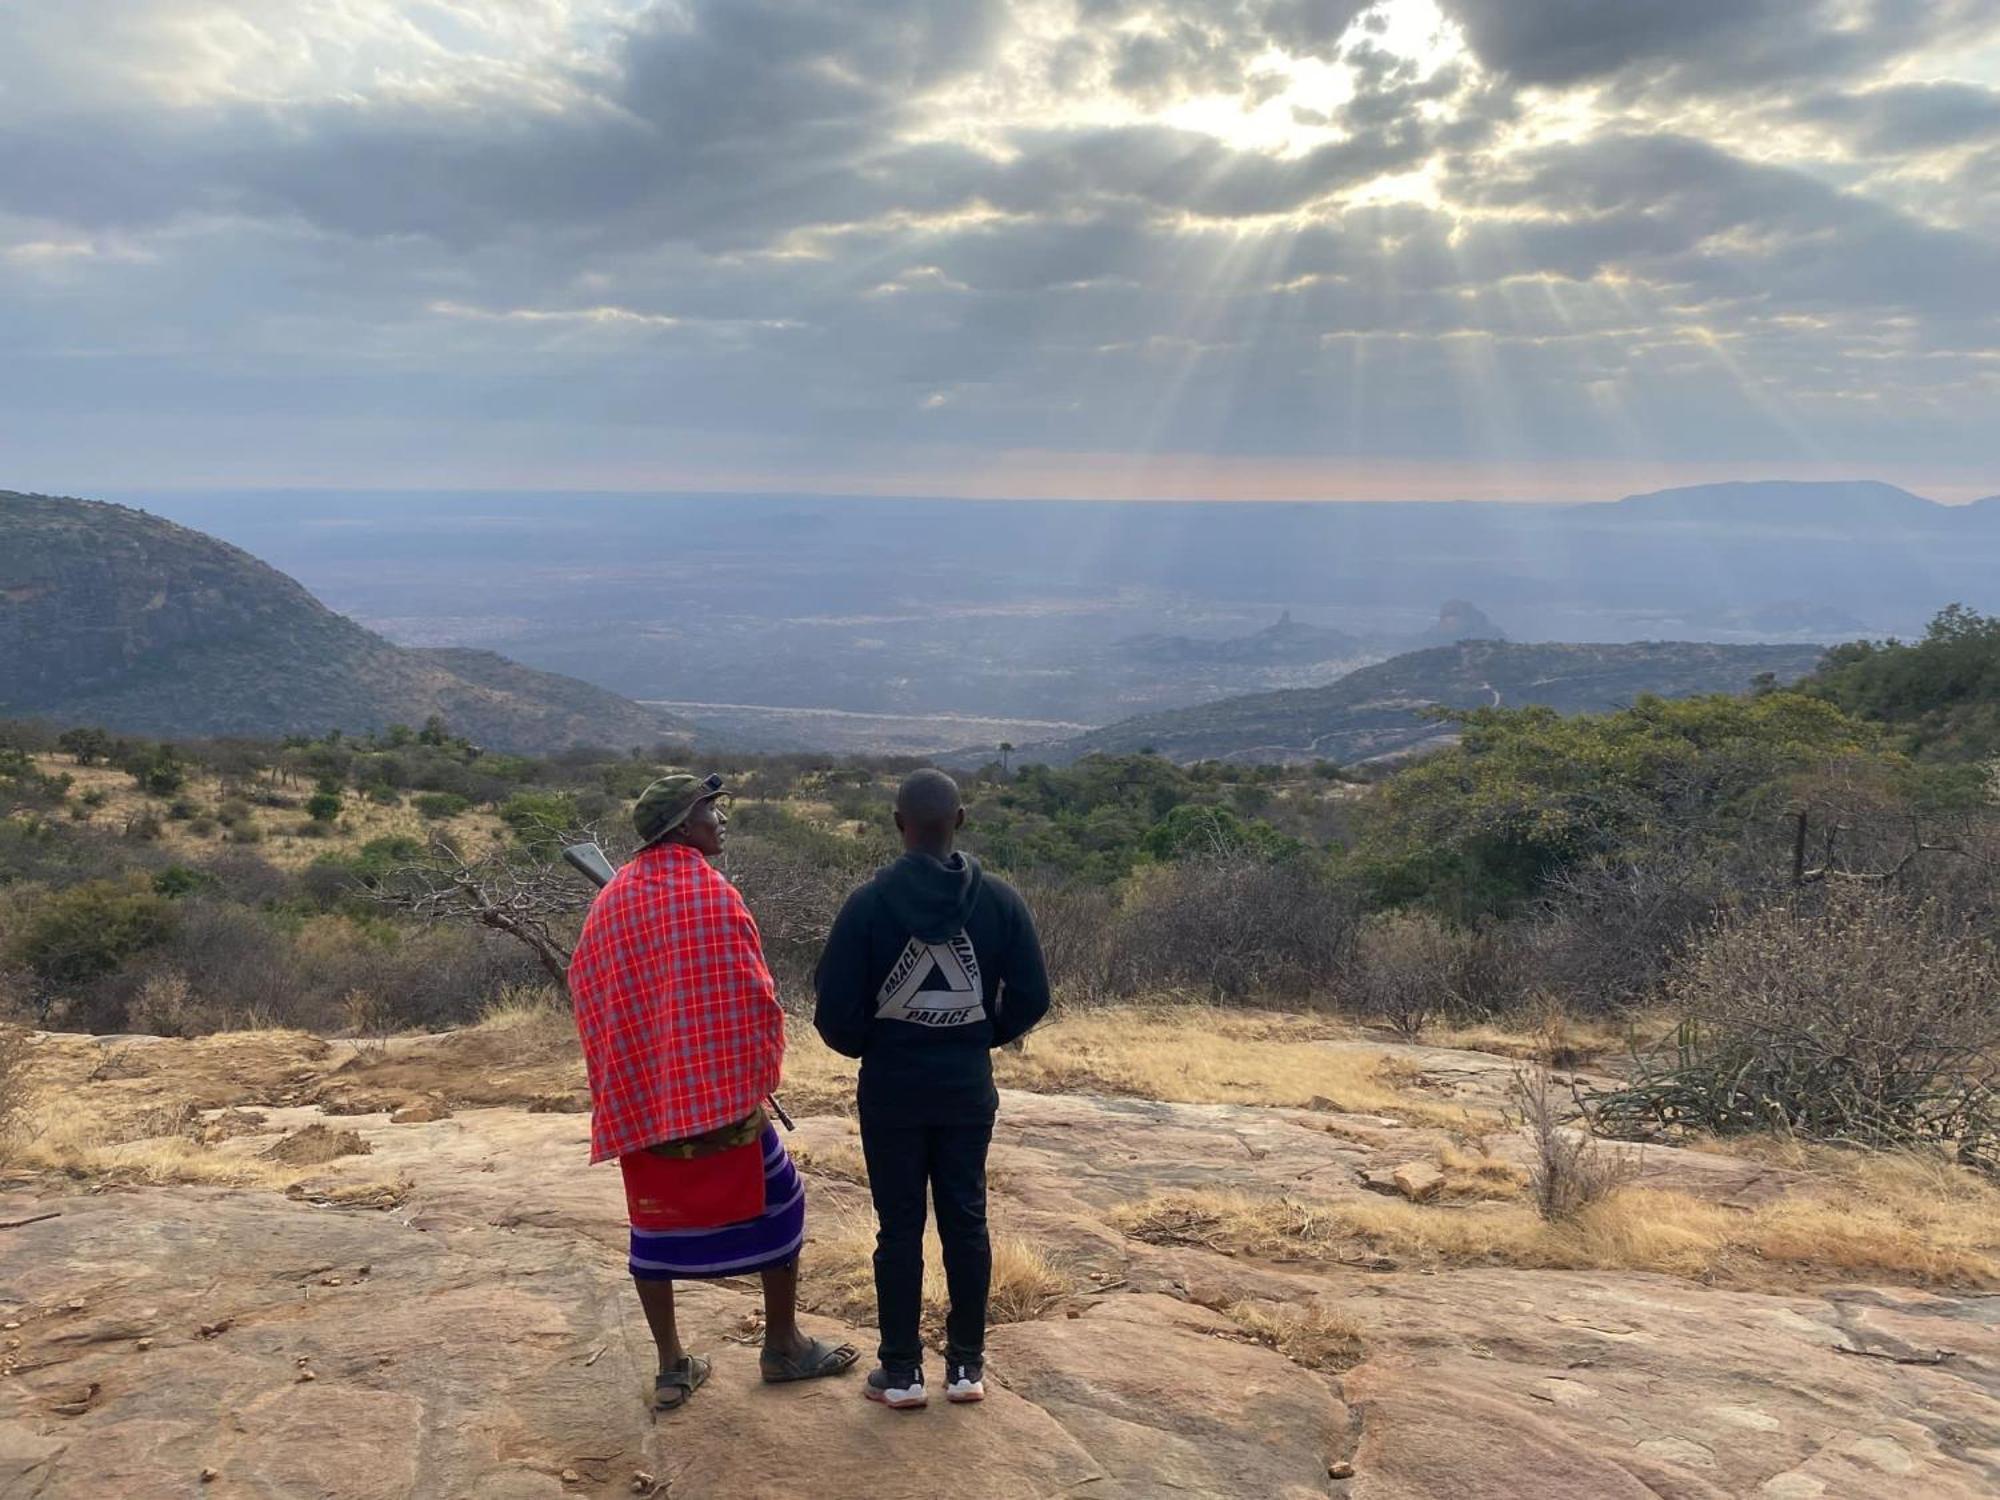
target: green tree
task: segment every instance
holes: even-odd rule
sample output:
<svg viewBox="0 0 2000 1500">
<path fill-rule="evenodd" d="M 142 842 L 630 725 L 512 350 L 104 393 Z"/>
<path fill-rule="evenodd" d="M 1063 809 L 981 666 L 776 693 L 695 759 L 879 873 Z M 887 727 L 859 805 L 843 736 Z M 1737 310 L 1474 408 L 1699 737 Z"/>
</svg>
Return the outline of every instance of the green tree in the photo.
<svg viewBox="0 0 2000 1500">
<path fill-rule="evenodd" d="M 161 744 L 142 760 L 132 774 L 140 789 L 150 796 L 163 798 L 172 796 L 182 789 L 186 781 L 186 773 L 170 745 Z"/>
<path fill-rule="evenodd" d="M 1717 696 L 1670 701 L 1646 696 L 1617 714 L 1565 718 L 1547 708 L 1487 709 L 1449 715 L 1461 725 L 1461 742 L 1405 770 L 1386 783 L 1365 824 L 1355 861 L 1379 899 L 1394 905 L 1423 900 L 1460 919 L 1508 911 L 1527 899 L 1551 876 L 1590 857 L 1665 839 L 1721 836 L 1782 798 L 1787 778 L 1832 758 L 1863 753 L 1877 735 L 1827 702 L 1797 693 L 1776 693 L 1750 699 Z"/>
<path fill-rule="evenodd" d="M 323 777 L 318 781 L 314 792 L 308 799 L 305 805 L 308 816 L 317 823 L 330 824 L 338 818 L 343 808 L 343 801 L 340 791 L 340 784 L 330 777 Z"/>
<path fill-rule="evenodd" d="M 171 901 L 144 876 L 135 874 L 126 881 L 91 881 L 51 894 L 34 907 L 13 935 L 8 947 L 8 956 L 50 986 L 76 986 L 114 971 L 130 956 L 165 940 L 174 930 L 175 914 Z"/>
<path fill-rule="evenodd" d="M 58 739 L 59 748 L 73 757 L 78 765 L 87 766 L 104 759 L 111 753 L 112 743 L 110 736 L 101 728 L 89 727 L 76 727 L 63 732 Z"/>
</svg>

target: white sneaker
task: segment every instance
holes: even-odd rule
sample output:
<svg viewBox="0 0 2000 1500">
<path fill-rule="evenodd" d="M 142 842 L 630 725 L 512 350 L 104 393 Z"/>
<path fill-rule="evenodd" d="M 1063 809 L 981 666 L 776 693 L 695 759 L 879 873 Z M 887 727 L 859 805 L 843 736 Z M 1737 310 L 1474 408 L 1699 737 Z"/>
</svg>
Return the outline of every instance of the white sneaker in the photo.
<svg viewBox="0 0 2000 1500">
<path fill-rule="evenodd" d="M 864 1386 L 864 1395 L 870 1400 L 898 1410 L 923 1408 L 927 1403 L 927 1394 L 924 1386 L 921 1368 L 907 1371 L 892 1371 L 884 1367 L 878 1367 L 870 1373 Z"/>
<path fill-rule="evenodd" d="M 972 1403 L 984 1400 L 983 1365 L 958 1363 L 947 1365 L 947 1401 L 954 1403 Z"/>
</svg>

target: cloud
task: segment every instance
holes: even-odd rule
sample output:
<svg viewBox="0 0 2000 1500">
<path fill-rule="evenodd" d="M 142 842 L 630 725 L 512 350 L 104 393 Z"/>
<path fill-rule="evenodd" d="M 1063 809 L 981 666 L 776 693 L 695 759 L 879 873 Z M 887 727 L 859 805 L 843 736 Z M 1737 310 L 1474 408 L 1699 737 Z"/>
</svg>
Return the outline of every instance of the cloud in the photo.
<svg viewBox="0 0 2000 1500">
<path fill-rule="evenodd" d="M 118 0 L 0 10 L 0 445 L 43 453 L 71 420 L 149 444 L 167 416 L 234 434 L 401 421 L 584 452 L 594 431 L 720 465 L 782 450 L 807 469 L 851 454 L 1178 451 L 1291 458 L 1681 456 L 1988 455 L 2000 349 L 1990 288 L 2000 276 L 2000 114 L 1990 82 L 1953 72 L 1969 43 L 2000 23 L 1970 0 L 1625 0 L 1017 0 L 676 0 Z"/>
<path fill-rule="evenodd" d="M 1879 72 L 1904 55 L 1994 33 L 2000 24 L 1987 0 L 1617 0 L 1446 0 L 1474 52 L 1486 66 L 1523 84 L 1556 87 L 1598 82 L 1666 86 L 1688 94 L 1720 89 L 1787 93 L 1807 81 Z"/>
</svg>

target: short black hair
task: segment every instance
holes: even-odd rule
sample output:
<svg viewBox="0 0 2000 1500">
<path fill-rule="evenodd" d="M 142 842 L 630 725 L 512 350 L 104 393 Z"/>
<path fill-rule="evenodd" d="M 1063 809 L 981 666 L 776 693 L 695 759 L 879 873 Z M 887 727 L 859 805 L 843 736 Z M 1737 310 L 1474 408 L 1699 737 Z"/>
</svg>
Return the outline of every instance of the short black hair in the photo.
<svg viewBox="0 0 2000 1500">
<path fill-rule="evenodd" d="M 896 808 L 906 820 L 920 827 L 938 827 L 951 825 L 962 806 L 960 790 L 954 779 L 934 768 L 924 768 L 910 774 L 900 785 L 896 799 Z"/>
</svg>

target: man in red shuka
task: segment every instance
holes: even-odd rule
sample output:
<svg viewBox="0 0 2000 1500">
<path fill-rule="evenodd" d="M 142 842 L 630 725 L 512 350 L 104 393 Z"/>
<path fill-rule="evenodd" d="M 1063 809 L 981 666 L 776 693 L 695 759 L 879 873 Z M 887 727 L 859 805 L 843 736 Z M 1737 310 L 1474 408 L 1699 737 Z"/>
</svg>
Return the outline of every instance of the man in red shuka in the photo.
<svg viewBox="0 0 2000 1500">
<path fill-rule="evenodd" d="M 766 1313 L 760 1372 L 771 1383 L 837 1374 L 853 1365 L 858 1351 L 805 1336 L 796 1322 L 797 1265 L 804 1234 L 804 1188 L 761 1104 L 779 1082 L 785 1029 L 756 924 L 737 890 L 707 862 L 721 853 L 727 825 L 721 778 L 681 774 L 657 780 L 641 794 L 633 816 L 642 847 L 597 896 L 584 927 L 567 976 L 592 1094 L 591 1162 L 618 1159 L 624 1175 L 631 1231 L 629 1267 L 660 1356 L 652 1401 L 658 1410 L 677 1409 L 706 1380 L 711 1365 L 682 1346 L 675 1318 L 673 1279 L 761 1275 Z"/>
</svg>

